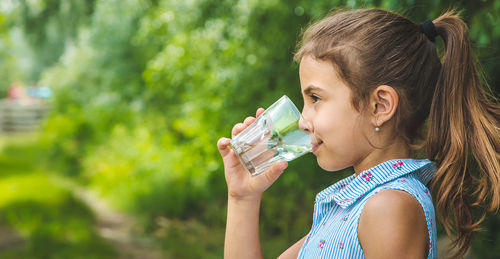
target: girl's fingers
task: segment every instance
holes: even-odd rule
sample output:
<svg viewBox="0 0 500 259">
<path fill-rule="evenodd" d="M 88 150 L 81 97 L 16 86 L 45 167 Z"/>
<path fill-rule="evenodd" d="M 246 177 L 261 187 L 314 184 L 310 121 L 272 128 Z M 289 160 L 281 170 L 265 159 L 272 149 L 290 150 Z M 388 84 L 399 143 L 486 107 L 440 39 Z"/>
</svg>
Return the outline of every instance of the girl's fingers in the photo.
<svg viewBox="0 0 500 259">
<path fill-rule="evenodd" d="M 256 117 L 258 117 L 266 110 L 263 108 L 258 108 L 256 112 Z"/>
<path fill-rule="evenodd" d="M 247 117 L 244 121 L 243 123 L 247 125 L 248 126 L 256 120 L 256 118 L 254 117 Z"/>
<path fill-rule="evenodd" d="M 230 145 L 230 139 L 226 138 L 220 138 L 217 143 L 217 146 L 220 153 L 223 158 L 227 156 L 230 152 L 229 143 Z"/>
<path fill-rule="evenodd" d="M 249 117 L 246 118 L 243 123 L 238 123 L 233 127 L 232 132 L 232 137 L 234 137 L 237 135 L 252 123 L 257 119 L 254 117 L 249 116 Z M 261 115 L 265 110 L 263 108 L 259 108 L 258 110 L 257 108 L 256 115 L 257 117 Z"/>
<path fill-rule="evenodd" d="M 238 123 L 233 127 L 232 132 L 232 136 L 233 138 L 237 135 L 247 127 L 248 126 L 242 123 Z"/>
</svg>

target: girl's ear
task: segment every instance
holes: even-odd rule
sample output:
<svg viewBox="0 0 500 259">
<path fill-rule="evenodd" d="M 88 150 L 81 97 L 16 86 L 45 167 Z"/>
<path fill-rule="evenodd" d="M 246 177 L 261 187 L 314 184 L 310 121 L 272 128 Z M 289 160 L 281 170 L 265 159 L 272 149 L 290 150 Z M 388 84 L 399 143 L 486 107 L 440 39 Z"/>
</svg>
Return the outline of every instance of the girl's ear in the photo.
<svg viewBox="0 0 500 259">
<path fill-rule="evenodd" d="M 372 122 L 374 125 L 374 127 L 379 127 L 392 118 L 397 110 L 399 98 L 398 94 L 394 88 L 390 86 L 386 85 L 380 85 L 373 91 L 370 97 L 370 108 L 372 112 Z"/>
</svg>

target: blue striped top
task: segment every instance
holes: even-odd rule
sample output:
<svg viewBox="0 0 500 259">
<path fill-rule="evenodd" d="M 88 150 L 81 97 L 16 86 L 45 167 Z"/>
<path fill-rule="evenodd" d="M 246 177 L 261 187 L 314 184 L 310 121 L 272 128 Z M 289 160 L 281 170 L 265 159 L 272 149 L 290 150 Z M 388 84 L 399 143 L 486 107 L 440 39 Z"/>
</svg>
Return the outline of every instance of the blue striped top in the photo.
<svg viewBox="0 0 500 259">
<path fill-rule="evenodd" d="M 298 258 L 364 258 L 364 254 L 359 242 L 357 234 L 359 217 L 365 204 L 369 198 L 384 189 L 395 189 L 404 191 L 410 194 L 421 204 L 426 218 L 429 237 L 429 251 L 428 258 L 437 258 L 437 250 L 436 246 L 437 238 L 435 219 L 435 213 L 430 192 L 426 186 L 435 173 L 435 164 L 428 160 L 398 159 L 400 160 L 390 160 L 364 171 L 357 176 L 355 174 L 340 181 L 320 192 L 316 197 L 313 216 L 313 225 L 299 253 Z"/>
</svg>

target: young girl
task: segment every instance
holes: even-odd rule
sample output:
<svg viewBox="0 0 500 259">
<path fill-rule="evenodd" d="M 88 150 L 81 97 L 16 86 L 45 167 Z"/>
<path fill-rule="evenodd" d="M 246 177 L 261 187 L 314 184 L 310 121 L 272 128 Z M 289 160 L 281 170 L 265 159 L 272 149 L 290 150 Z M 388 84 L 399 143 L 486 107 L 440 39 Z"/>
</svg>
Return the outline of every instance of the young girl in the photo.
<svg viewBox="0 0 500 259">
<path fill-rule="evenodd" d="M 496 100 L 484 91 L 475 65 L 465 23 L 456 15 L 449 11 L 433 21 L 427 21 L 420 25 L 392 12 L 376 9 L 365 9 L 334 13 L 314 24 L 306 30 L 295 58 L 300 65 L 299 74 L 304 103 L 300 127 L 316 139 L 313 149 L 319 165 L 327 171 L 336 171 L 352 166 L 355 174 L 332 185 L 317 195 L 311 231 L 284 252 L 279 258 L 437 258 L 435 210 L 427 184 L 432 188 L 439 218 L 457 249 L 456 257 L 462 257 L 468 249 L 471 239 L 486 211 L 495 211 L 499 208 L 500 146 L 500 109 Z M 280 175 L 287 166 L 287 162 L 278 162 L 268 172 L 252 178 L 244 169 L 229 146 L 229 139 L 221 138 L 217 144 L 223 159 L 228 190 L 228 207 L 225 249 L 225 258 L 262 258 L 258 230 L 261 195 Z M 410 160 L 410 151 L 415 148 L 421 132 L 427 132 L 424 141 L 428 160 Z M 254 121 L 254 117 L 248 117 L 241 123 L 235 125 L 232 131 L 233 137 Z M 437 57 L 435 37 L 443 38 L 445 48 L 443 58 Z M 255 116 L 260 115 L 264 110 L 260 108 Z"/>
</svg>

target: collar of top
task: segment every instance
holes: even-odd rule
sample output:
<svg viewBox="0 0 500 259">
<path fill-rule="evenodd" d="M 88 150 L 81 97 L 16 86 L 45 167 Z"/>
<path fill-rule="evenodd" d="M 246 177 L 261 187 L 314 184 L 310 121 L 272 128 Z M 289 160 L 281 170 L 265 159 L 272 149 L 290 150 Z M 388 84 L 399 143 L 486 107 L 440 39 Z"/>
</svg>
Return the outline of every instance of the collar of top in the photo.
<svg viewBox="0 0 500 259">
<path fill-rule="evenodd" d="M 400 159 L 396 159 L 392 160 L 389 160 L 362 172 L 357 176 L 355 174 L 340 181 L 329 187 L 318 194 L 316 198 L 316 202 L 331 202 L 332 200 L 340 206 L 344 208 L 348 207 L 361 197 L 381 185 L 408 174 L 415 172 L 415 174 L 423 184 L 427 184 L 433 176 L 435 171 L 435 167 L 434 163 L 428 160 Z"/>
</svg>

